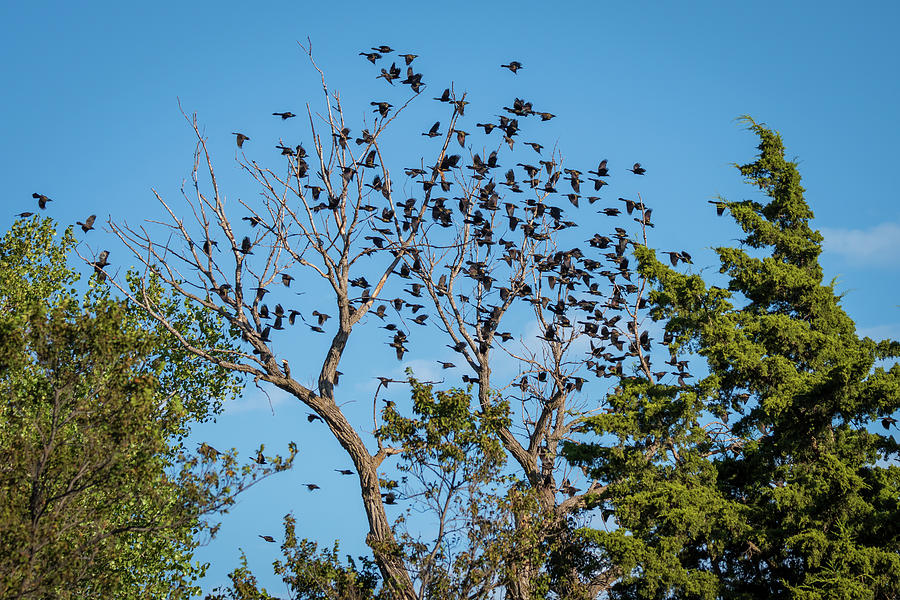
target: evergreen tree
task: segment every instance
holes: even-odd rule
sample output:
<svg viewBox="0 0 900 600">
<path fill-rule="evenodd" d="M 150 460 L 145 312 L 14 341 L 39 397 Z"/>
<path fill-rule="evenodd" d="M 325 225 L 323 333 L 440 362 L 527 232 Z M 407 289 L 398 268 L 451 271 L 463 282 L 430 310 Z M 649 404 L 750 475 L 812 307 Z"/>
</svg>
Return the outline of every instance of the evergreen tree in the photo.
<svg viewBox="0 0 900 600">
<path fill-rule="evenodd" d="M 613 592 L 617 598 L 896 598 L 900 593 L 900 478 L 894 416 L 900 405 L 900 364 L 889 362 L 900 355 L 900 343 L 859 337 L 853 320 L 843 310 L 833 281 L 825 284 L 819 260 L 822 236 L 809 225 L 814 214 L 805 200 L 796 163 L 786 160 L 781 135 L 746 117 L 749 127 L 760 139 L 758 159 L 737 169 L 768 198 L 763 202 L 716 200 L 716 209 L 729 212 L 745 234 L 739 247 L 716 247 L 728 288 L 708 285 L 700 275 L 684 275 L 657 260 L 653 249 L 638 247 L 639 271 L 654 283 L 652 318 L 664 322 L 674 365 L 685 350 L 706 361 L 709 374 L 692 384 L 662 385 L 626 376 L 611 396 L 612 412 L 587 419 L 594 432 L 614 438 L 614 444 L 569 444 L 566 455 L 609 484 L 599 499 L 605 525 L 583 533 L 600 555 L 618 564 L 622 575 Z"/>
</svg>

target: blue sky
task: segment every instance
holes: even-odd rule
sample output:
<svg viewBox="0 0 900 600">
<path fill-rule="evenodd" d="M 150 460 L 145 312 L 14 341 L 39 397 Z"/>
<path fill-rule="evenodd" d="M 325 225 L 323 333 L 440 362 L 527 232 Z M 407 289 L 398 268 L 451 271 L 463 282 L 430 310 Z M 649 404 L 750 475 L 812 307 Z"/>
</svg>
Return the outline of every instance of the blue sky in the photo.
<svg viewBox="0 0 900 600">
<path fill-rule="evenodd" d="M 177 99 L 187 111 L 198 113 L 228 198 L 253 198 L 257 191 L 235 165 L 233 131 L 247 132 L 254 158 L 276 164 L 274 144 L 279 135 L 303 135 L 303 123 L 280 124 L 271 111 L 305 112 L 305 102 L 320 103 L 319 81 L 296 44 L 309 36 L 316 57 L 353 118 L 370 115 L 368 101 L 389 91 L 358 52 L 382 43 L 414 53 L 430 87 L 397 129 L 390 149 L 402 160 L 414 161 L 435 108 L 429 98 L 451 83 L 469 92 L 471 126 L 520 95 L 558 115 L 543 131 L 543 139 L 558 144 L 569 162 L 593 166 L 604 156 L 623 166 L 640 160 L 649 171 L 638 190 L 654 211 L 653 243 L 662 248 L 690 250 L 698 268 L 715 266 L 710 247 L 731 242 L 739 233 L 705 202 L 719 194 L 735 200 L 753 195 L 730 164 L 752 159 L 756 140 L 733 120 L 746 113 L 782 132 L 789 154 L 798 158 L 817 227 L 825 234 L 824 268 L 846 295 L 843 304 L 865 335 L 900 337 L 900 208 L 895 178 L 900 160 L 900 54 L 895 43 L 900 11 L 894 2 L 868 2 L 851 10 L 841 2 L 516 3 L 392 3 L 198 2 L 185 3 L 61 2 L 2 3 L 0 14 L 3 135 L 0 162 L 6 189 L 0 199 L 0 226 L 6 229 L 18 212 L 35 209 L 31 194 L 37 191 L 54 198 L 49 213 L 66 224 L 92 213 L 131 223 L 162 216 L 150 188 L 173 200 L 191 168 L 192 134 L 179 113 Z M 275 451 L 295 439 L 306 457 L 293 471 L 253 488 L 226 519 L 220 536 L 199 555 L 213 563 L 209 583 L 219 583 L 237 561 L 239 546 L 274 594 L 284 591 L 268 571 L 277 549 L 259 540 L 258 532 L 279 536 L 281 516 L 292 510 L 298 517 L 298 534 L 327 541 L 340 538 L 345 549 L 359 554 L 365 521 L 352 478 L 343 478 L 332 470 L 349 466 L 320 424 L 308 424 L 302 406 L 272 390 L 270 404 L 252 385 L 216 424 L 197 433 L 215 445 L 236 446 L 245 454 L 262 442 Z M 341 394 L 364 411 L 374 389 L 373 377 L 387 368 L 399 375 L 403 367 L 379 345 L 351 347 L 348 367 Z M 89 250 L 111 247 L 111 262 L 127 267 L 128 256 L 109 234 L 96 231 Z M 513 58 L 526 65 L 516 76 L 498 67 Z M 413 362 L 418 372 L 427 373 L 436 355 Z M 299 483 L 316 480 L 324 489 L 309 493 Z"/>
</svg>

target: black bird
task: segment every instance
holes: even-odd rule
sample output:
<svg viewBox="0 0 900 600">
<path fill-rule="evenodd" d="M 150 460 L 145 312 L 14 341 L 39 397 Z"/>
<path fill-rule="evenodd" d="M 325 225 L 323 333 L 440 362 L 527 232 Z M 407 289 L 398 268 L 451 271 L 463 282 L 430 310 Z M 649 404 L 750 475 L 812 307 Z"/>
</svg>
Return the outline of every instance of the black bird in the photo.
<svg viewBox="0 0 900 600">
<path fill-rule="evenodd" d="M 105 281 L 106 275 L 103 269 L 111 263 L 108 262 L 109 250 L 104 250 L 99 254 L 98 259 L 90 264 L 94 267 L 95 271 L 97 274 L 97 278 L 99 282 Z"/>
<path fill-rule="evenodd" d="M 379 45 L 381 46 L 371 48 L 373 51 L 378 52 L 384 54 L 390 53 L 394 51 L 390 46 L 384 45 Z"/>
<path fill-rule="evenodd" d="M 422 133 L 422 135 L 431 138 L 440 136 L 442 134 L 438 131 L 440 126 L 440 121 L 435 122 L 427 133 Z"/>
<path fill-rule="evenodd" d="M 94 229 L 93 224 L 95 221 L 97 215 L 90 215 L 84 222 L 78 221 L 75 223 L 80 226 L 84 233 L 86 233 L 91 230 Z"/>
<path fill-rule="evenodd" d="M 281 277 L 283 285 L 287 287 L 290 287 L 291 283 L 294 278 L 291 275 L 284 273 Z"/>
<path fill-rule="evenodd" d="M 514 60 L 509 62 L 511 63 L 501 65 L 501 68 L 506 68 L 515 74 L 518 70 L 523 68 L 522 63 Z"/>
<path fill-rule="evenodd" d="M 714 205 L 716 209 L 717 216 L 722 216 L 726 208 L 726 203 L 719 201 L 706 201 L 709 203 Z"/>
<path fill-rule="evenodd" d="M 389 69 L 381 69 L 381 74 L 376 77 L 379 78 L 384 78 L 388 83 L 393 84 L 393 80 L 399 78 L 401 74 L 401 71 L 399 67 L 398 68 L 394 62 Z"/>
<path fill-rule="evenodd" d="M 258 536 L 264 540 L 264 541 L 272 543 L 276 542 L 275 538 L 269 535 L 260 535 Z"/>
<path fill-rule="evenodd" d="M 399 54 L 398 56 L 402 58 L 404 58 L 406 65 L 410 65 L 413 61 L 414 59 L 418 57 L 418 55 L 414 54 Z"/>
<path fill-rule="evenodd" d="M 52 200 L 45 195 L 37 193 L 32 193 L 32 197 L 38 200 L 39 207 L 43 210 L 46 209 L 46 203 L 52 201 Z"/>
<path fill-rule="evenodd" d="M 454 155 L 445 156 L 442 160 L 437 170 L 440 172 L 444 172 L 448 171 L 453 168 L 457 167 L 458 163 L 462 156 L 454 154 Z"/>
<path fill-rule="evenodd" d="M 594 171 L 588 171 L 588 173 L 594 174 L 598 177 L 605 177 L 609 176 L 609 171 L 607 166 L 608 162 L 608 159 L 603 159 L 598 165 L 597 169 Z"/>
<path fill-rule="evenodd" d="M 461 147 L 465 147 L 465 143 L 466 137 L 468 134 L 467 132 L 460 130 L 455 130 L 456 136 L 456 138 L 458 142 Z"/>
<path fill-rule="evenodd" d="M 441 102 L 450 102 L 450 89 L 446 88 L 442 93 L 440 97 L 432 98 L 435 100 L 437 100 Z"/>
<path fill-rule="evenodd" d="M 240 252 L 245 255 L 253 254 L 251 250 L 252 250 L 252 243 L 249 236 L 245 236 L 242 241 Z"/>
<path fill-rule="evenodd" d="M 317 420 L 320 421 L 324 422 L 322 418 L 315 414 L 311 413 L 307 415 L 307 421 L 311 423 Z"/>
<path fill-rule="evenodd" d="M 296 116 L 295 114 L 289 111 L 285 112 L 273 112 L 272 115 L 281 117 L 282 121 Z"/>
<path fill-rule="evenodd" d="M 239 132 L 232 132 L 232 134 L 236 136 L 236 143 L 238 148 L 242 148 L 243 143 L 250 140 L 250 138 L 244 134 Z"/>
<path fill-rule="evenodd" d="M 32 212 L 26 212 L 28 211 L 20 213 L 16 216 L 23 218 L 26 218 L 34 215 L 34 213 Z"/>
<path fill-rule="evenodd" d="M 309 491 L 314 491 L 318 489 L 321 489 L 319 485 L 312 483 L 306 483 L 302 485 L 305 485 Z"/>
<path fill-rule="evenodd" d="M 354 473 L 352 470 L 348 469 L 335 469 L 335 471 L 343 475 L 353 475 Z"/>
<path fill-rule="evenodd" d="M 631 169 L 626 169 L 637 175 L 644 175 L 646 171 L 646 169 L 642 168 L 641 164 L 637 162 L 636 162 Z"/>
<path fill-rule="evenodd" d="M 382 118 L 386 117 L 389 111 L 393 105 L 387 102 L 370 102 L 370 105 L 377 107 L 373 112 L 378 112 Z"/>
<path fill-rule="evenodd" d="M 367 52 L 360 52 L 359 55 L 364 56 L 372 63 L 375 64 L 376 60 L 382 58 L 381 54 L 377 52 L 365 53 Z"/>
</svg>

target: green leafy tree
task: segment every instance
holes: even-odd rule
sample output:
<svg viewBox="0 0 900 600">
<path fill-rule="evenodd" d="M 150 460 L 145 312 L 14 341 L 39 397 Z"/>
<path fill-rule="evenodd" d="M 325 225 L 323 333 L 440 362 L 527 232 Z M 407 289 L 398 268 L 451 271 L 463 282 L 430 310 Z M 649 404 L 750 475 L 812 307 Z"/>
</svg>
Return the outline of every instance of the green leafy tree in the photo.
<svg viewBox="0 0 900 600">
<path fill-rule="evenodd" d="M 294 600 L 376 600 L 383 597 L 378 590 L 380 579 L 377 569 L 371 559 L 361 556 L 358 562 L 348 555 L 344 561 L 340 555 L 338 541 L 332 547 L 319 550 L 318 543 L 305 539 L 298 539 L 296 535 L 296 521 L 292 515 L 286 515 L 284 520 L 285 526 L 285 538 L 281 548 L 285 559 L 274 561 L 274 572 L 281 577 Z M 230 573 L 231 585 L 226 589 L 219 589 L 206 596 L 206 600 L 275 600 L 265 589 L 260 587 L 256 578 L 248 566 L 246 556 L 242 554 L 240 566 Z"/>
<path fill-rule="evenodd" d="M 289 461 L 276 461 L 268 471 L 239 466 L 233 453 L 221 453 L 204 444 L 198 452 L 185 446 L 191 424 L 208 420 L 221 410 L 221 403 L 241 391 L 240 381 L 234 375 L 186 353 L 170 333 L 133 306 L 110 297 L 108 288 L 95 279 L 81 296 L 75 288 L 78 277 L 66 262 L 76 243 L 70 228 L 58 237 L 51 219 L 18 221 L 0 242 L 0 450 L 0 598 L 185 598 L 198 591 L 194 582 L 206 569 L 191 559 L 200 531 L 213 532 L 216 526 L 204 518 L 228 507 L 234 494 L 264 474 L 287 467 Z M 216 316 L 175 302 L 157 287 L 150 292 L 181 334 L 227 352 L 232 343 Z"/>
<path fill-rule="evenodd" d="M 858 337 L 854 323 L 841 307 L 834 281 L 825 284 L 819 260 L 822 236 L 809 225 L 814 214 L 805 200 L 796 164 L 786 159 L 780 135 L 748 118 L 749 127 L 760 139 L 758 159 L 737 169 L 767 197 L 764 201 L 716 199 L 716 208 L 731 215 L 744 232 L 740 247 L 716 247 L 727 288 L 707 284 L 700 275 L 684 275 L 657 260 L 653 249 L 636 247 L 640 271 L 654 284 L 652 317 L 664 323 L 674 366 L 679 364 L 678 353 L 686 351 L 705 361 L 708 374 L 692 384 L 659 385 L 642 378 L 625 377 L 610 398 L 611 411 L 586 420 L 591 430 L 616 443 L 569 444 L 567 457 L 609 484 L 600 496 L 604 525 L 582 532 L 598 552 L 620 566 L 623 575 L 611 592 L 617 598 L 896 598 L 900 593 L 900 478 L 894 414 L 900 407 L 900 387 L 899 342 Z"/>
</svg>

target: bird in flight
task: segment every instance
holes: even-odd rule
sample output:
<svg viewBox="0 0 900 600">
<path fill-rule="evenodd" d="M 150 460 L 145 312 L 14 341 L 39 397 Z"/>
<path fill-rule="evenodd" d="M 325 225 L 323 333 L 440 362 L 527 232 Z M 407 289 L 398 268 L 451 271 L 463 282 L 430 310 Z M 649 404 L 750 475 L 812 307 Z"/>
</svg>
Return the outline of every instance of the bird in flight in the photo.
<svg viewBox="0 0 900 600">
<path fill-rule="evenodd" d="M 84 222 L 78 221 L 75 223 L 80 226 L 82 230 L 86 233 L 90 230 L 94 229 L 93 224 L 96 218 L 96 215 L 91 215 L 86 218 Z"/>
<path fill-rule="evenodd" d="M 285 111 L 287 112 L 273 112 L 272 115 L 281 117 L 282 121 L 296 116 L 295 114 L 289 111 Z"/>
<path fill-rule="evenodd" d="M 440 126 L 440 121 L 435 122 L 427 133 L 422 133 L 422 135 L 430 138 L 435 137 L 443 135 L 438 131 Z"/>
<path fill-rule="evenodd" d="M 250 140 L 250 138 L 244 134 L 239 132 L 232 132 L 232 134 L 236 136 L 236 143 L 238 148 L 242 148 L 244 142 Z"/>
<path fill-rule="evenodd" d="M 640 163 L 636 162 L 631 169 L 626 169 L 637 175 L 644 175 L 646 171 L 647 170 L 643 168 Z"/>
<path fill-rule="evenodd" d="M 272 543 L 276 542 L 275 538 L 269 535 L 260 535 L 258 536 L 264 540 L 264 541 Z"/>
<path fill-rule="evenodd" d="M 32 197 L 38 200 L 39 207 L 43 210 L 46 209 L 46 203 L 53 201 L 45 195 L 37 193 L 32 193 Z"/>
<path fill-rule="evenodd" d="M 511 63 L 501 65 L 501 68 L 506 68 L 515 74 L 518 70 L 523 68 L 522 63 L 514 60 L 509 62 Z"/>
</svg>

